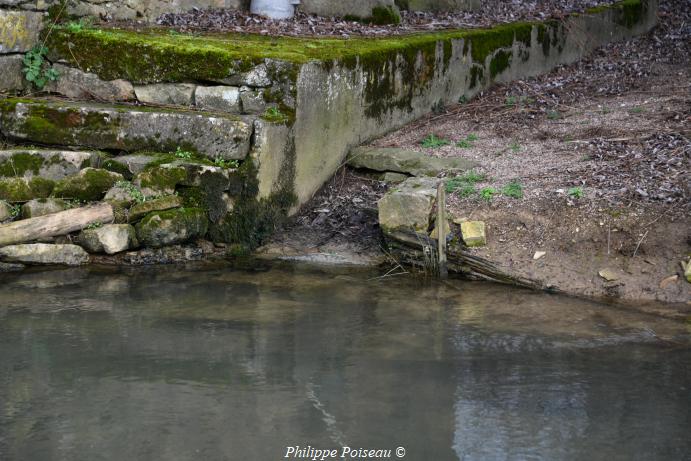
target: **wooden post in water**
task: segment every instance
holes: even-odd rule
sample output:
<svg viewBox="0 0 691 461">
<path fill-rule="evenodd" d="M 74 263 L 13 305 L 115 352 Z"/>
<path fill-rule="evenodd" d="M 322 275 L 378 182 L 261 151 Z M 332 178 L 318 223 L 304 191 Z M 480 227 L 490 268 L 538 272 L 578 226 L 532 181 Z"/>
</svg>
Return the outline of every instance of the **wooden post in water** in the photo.
<svg viewBox="0 0 691 461">
<path fill-rule="evenodd" d="M 437 217 L 436 222 L 438 242 L 438 259 L 439 278 L 444 279 L 448 278 L 447 257 L 447 240 L 445 220 L 446 220 L 446 214 L 445 210 L 446 206 L 445 187 L 444 181 L 441 181 L 437 190 Z"/>
</svg>

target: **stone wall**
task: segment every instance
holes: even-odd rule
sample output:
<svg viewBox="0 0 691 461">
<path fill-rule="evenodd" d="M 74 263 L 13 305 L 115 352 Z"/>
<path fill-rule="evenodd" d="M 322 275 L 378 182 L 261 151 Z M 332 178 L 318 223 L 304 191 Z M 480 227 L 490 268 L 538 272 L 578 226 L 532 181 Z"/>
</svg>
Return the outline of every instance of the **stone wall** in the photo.
<svg viewBox="0 0 691 461">
<path fill-rule="evenodd" d="M 104 19 L 135 19 L 153 22 L 159 15 L 169 12 L 186 12 L 195 7 L 200 9 L 215 8 L 240 8 L 246 6 L 246 0 L 120 0 L 114 1 L 98 0 L 0 0 L 0 8 L 10 7 L 25 10 L 45 12 L 49 11 L 54 15 L 61 11 L 70 16 L 92 16 Z"/>
<path fill-rule="evenodd" d="M 300 203 L 305 203 L 342 164 L 350 149 L 400 127 L 430 112 L 437 106 L 457 103 L 460 97 L 470 98 L 496 82 L 506 82 L 544 73 L 559 65 L 573 63 L 601 45 L 646 32 L 656 25 L 657 17 L 657 0 L 625 1 L 612 7 L 592 9 L 588 14 L 572 15 L 561 21 L 508 25 L 486 30 L 454 32 L 425 41 L 397 44 L 389 54 L 384 51 L 354 60 L 350 59 L 308 63 L 302 67 L 298 81 L 298 96 L 295 128 L 296 160 L 296 192 Z"/>
</svg>

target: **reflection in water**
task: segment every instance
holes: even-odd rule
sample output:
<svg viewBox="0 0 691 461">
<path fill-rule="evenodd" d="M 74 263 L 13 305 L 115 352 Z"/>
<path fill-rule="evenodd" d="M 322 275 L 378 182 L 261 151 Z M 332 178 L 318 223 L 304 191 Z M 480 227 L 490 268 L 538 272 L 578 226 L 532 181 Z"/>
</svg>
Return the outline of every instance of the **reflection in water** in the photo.
<svg viewBox="0 0 691 461">
<path fill-rule="evenodd" d="M 485 284 L 464 283 L 446 284 L 422 283 L 408 279 L 368 281 L 372 274 L 325 273 L 299 267 L 282 267 L 260 272 L 233 271 L 225 268 L 190 271 L 173 268 L 125 270 L 71 269 L 0 278 L 0 460 L 281 460 L 287 446 L 393 448 L 404 446 L 410 460 L 510 459 L 684 459 L 691 453 L 690 334 L 684 325 L 587 302 Z"/>
</svg>

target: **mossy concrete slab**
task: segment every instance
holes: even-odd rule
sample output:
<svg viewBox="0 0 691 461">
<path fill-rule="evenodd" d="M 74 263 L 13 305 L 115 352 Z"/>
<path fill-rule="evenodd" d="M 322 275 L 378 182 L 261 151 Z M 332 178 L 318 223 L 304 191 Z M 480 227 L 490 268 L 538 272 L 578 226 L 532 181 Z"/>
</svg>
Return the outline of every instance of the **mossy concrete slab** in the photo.
<svg viewBox="0 0 691 461">
<path fill-rule="evenodd" d="M 357 168 L 362 168 L 382 172 L 391 172 L 402 173 L 415 176 L 436 176 L 443 171 L 464 171 L 469 170 L 477 166 L 477 162 L 461 158 L 444 158 L 432 157 L 423 153 L 407 149 L 370 147 L 365 146 L 353 149 L 348 156 L 348 165 Z"/>
<path fill-rule="evenodd" d="M 46 100 L 0 99 L 0 132 L 9 138 L 51 145 L 80 146 L 98 149 L 116 149 L 126 151 L 151 150 L 161 152 L 173 152 L 179 147 L 209 158 L 244 159 L 249 152 L 252 129 L 252 119 L 183 110 L 150 109 L 132 106 L 93 104 Z"/>
<path fill-rule="evenodd" d="M 10 150 L 0 150 L 0 177 L 28 177 L 39 176 L 46 179 L 59 180 L 77 173 L 84 168 L 96 165 L 99 160 L 100 153 L 85 151 L 74 151 L 47 149 L 12 149 Z"/>
</svg>

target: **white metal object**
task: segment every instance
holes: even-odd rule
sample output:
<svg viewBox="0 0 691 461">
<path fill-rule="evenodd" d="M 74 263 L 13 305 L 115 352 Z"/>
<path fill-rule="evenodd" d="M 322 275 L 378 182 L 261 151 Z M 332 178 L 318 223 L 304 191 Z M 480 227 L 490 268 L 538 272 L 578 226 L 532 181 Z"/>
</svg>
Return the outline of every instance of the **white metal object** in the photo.
<svg viewBox="0 0 691 461">
<path fill-rule="evenodd" d="M 299 0 L 252 0 L 250 10 L 251 13 L 268 17 L 272 19 L 287 19 L 293 17 L 295 9 L 294 5 L 299 4 Z"/>
</svg>

